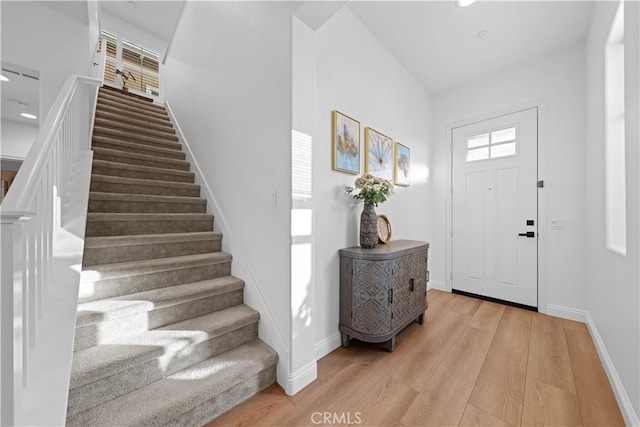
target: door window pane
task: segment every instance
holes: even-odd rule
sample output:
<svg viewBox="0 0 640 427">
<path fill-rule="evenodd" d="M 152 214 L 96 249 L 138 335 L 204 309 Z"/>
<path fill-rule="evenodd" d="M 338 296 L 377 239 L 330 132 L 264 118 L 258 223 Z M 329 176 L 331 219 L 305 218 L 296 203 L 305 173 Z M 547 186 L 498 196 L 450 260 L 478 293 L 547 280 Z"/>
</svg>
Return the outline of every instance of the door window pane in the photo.
<svg viewBox="0 0 640 427">
<path fill-rule="evenodd" d="M 489 158 L 489 147 L 484 147 L 480 148 L 471 150 L 468 150 L 467 154 L 467 158 L 466 160 L 467 162 L 471 162 L 480 160 L 484 160 Z"/>
<path fill-rule="evenodd" d="M 491 133 L 491 144 L 497 144 L 502 142 L 513 141 L 516 139 L 516 127 L 511 127 L 509 128 L 495 131 Z"/>
<path fill-rule="evenodd" d="M 469 149 L 481 146 L 488 145 L 489 143 L 489 135 L 490 134 L 486 133 L 484 134 L 473 136 L 468 138 L 468 147 Z"/>
<path fill-rule="evenodd" d="M 495 158 L 516 155 L 516 142 L 511 142 L 509 143 L 501 144 L 499 145 L 491 146 L 491 158 Z"/>
</svg>

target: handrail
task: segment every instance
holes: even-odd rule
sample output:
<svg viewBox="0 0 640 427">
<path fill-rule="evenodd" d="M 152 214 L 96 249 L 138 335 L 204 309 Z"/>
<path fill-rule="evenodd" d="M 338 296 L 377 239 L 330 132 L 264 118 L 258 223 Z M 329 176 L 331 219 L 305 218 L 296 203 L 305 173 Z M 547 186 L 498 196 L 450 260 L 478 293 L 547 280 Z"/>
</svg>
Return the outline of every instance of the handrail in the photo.
<svg viewBox="0 0 640 427">
<path fill-rule="evenodd" d="M 64 424 L 71 359 L 79 273 L 70 271 L 70 262 L 78 265 L 81 261 L 90 174 L 91 155 L 90 144 L 99 80 L 73 74 L 67 79 L 42 125 L 38 135 L 0 207 L 0 349 L 0 425 Z M 61 396 L 48 403 L 36 398 L 46 391 L 55 389 Z M 53 385 L 50 372 L 58 372 Z M 73 223 L 74 229 L 67 227 L 66 223 Z M 39 417 L 40 423 L 32 422 Z"/>
</svg>

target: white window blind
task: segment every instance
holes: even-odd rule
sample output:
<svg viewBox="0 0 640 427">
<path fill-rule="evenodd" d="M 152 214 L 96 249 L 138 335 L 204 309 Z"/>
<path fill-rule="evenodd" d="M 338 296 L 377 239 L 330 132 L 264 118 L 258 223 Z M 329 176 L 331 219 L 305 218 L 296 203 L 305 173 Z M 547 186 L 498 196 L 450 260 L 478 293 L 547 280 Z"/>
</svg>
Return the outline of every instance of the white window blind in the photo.
<svg viewBox="0 0 640 427">
<path fill-rule="evenodd" d="M 312 198 L 312 136 L 293 130 L 292 131 L 292 199 L 305 200 Z"/>
</svg>

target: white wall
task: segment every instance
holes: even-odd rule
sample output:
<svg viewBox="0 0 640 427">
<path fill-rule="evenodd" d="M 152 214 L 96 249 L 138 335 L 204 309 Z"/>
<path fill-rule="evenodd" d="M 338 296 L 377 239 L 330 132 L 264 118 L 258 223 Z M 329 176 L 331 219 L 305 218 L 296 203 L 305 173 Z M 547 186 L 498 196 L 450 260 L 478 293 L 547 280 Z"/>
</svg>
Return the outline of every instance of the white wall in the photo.
<svg viewBox="0 0 640 427">
<path fill-rule="evenodd" d="M 0 157 L 16 159 L 24 159 L 36 138 L 38 133 L 38 126 L 26 124 L 14 121 L 6 120 L 2 120 L 1 124 L 0 147 Z"/>
<path fill-rule="evenodd" d="M 544 172 L 539 178 L 545 180 L 545 188 L 539 192 L 546 200 L 546 224 L 540 224 L 538 228 L 546 233 L 546 264 L 546 300 L 548 304 L 577 309 L 584 309 L 584 195 L 585 191 L 584 180 L 585 99 L 584 46 L 580 45 L 540 60 L 498 73 L 475 82 L 438 93 L 433 96 L 433 201 L 432 278 L 436 281 L 448 284 L 445 257 L 447 197 L 449 186 L 450 141 L 446 134 L 447 125 L 487 115 L 543 99 L 545 106 L 541 120 L 546 124 L 540 137 L 546 151 Z M 562 220 L 565 224 L 565 230 L 549 230 L 550 220 Z"/>
<path fill-rule="evenodd" d="M 364 173 L 364 128 L 368 125 L 411 148 L 411 187 L 405 188 L 396 186 L 396 194 L 376 209 L 376 213 L 384 213 L 389 217 L 393 231 L 393 239 L 407 239 L 431 241 L 431 213 L 429 169 L 432 160 L 429 152 L 431 133 L 431 103 L 429 95 L 408 71 L 386 50 L 346 6 L 315 33 L 316 53 L 316 128 L 313 147 L 313 178 L 315 261 L 314 265 L 316 342 L 324 349 L 319 356 L 340 344 L 338 331 L 339 315 L 339 249 L 358 245 L 359 219 L 363 204 L 345 195 L 344 188 L 348 185 L 353 186 L 356 176 L 332 170 L 332 110 L 337 109 L 361 122 L 361 172 Z"/>
<path fill-rule="evenodd" d="M 34 2 L 2 1 L 0 5 L 1 9 L 1 44 L 2 60 L 39 71 L 40 75 L 40 107 L 39 116 L 42 123 L 48 112 L 64 83 L 70 74 L 88 75 L 90 62 L 89 25 Z"/>
<path fill-rule="evenodd" d="M 247 282 L 245 302 L 261 311 L 260 336 L 279 353 L 278 382 L 286 386 L 290 328 L 290 264 L 291 124 L 291 7 L 290 3 L 244 2 L 188 2 L 183 10 L 165 66 L 166 79 L 165 96 L 188 140 L 222 212 L 215 212 L 217 228 L 222 215 L 227 219 L 223 247 L 233 240 L 238 249 L 233 254 L 233 273 Z"/>
<path fill-rule="evenodd" d="M 640 158 L 638 148 L 640 143 L 639 132 L 639 56 L 640 47 L 638 29 L 640 25 L 640 8 L 638 2 L 629 1 L 625 3 L 625 75 L 626 97 L 626 170 L 627 232 L 627 255 L 623 256 L 606 249 L 604 140 L 605 136 L 604 46 L 618 2 L 597 2 L 593 10 L 586 51 L 587 78 L 586 83 L 587 99 L 586 168 L 584 177 L 587 190 L 585 207 L 586 215 L 586 274 L 585 279 L 586 307 L 596 325 L 636 415 L 635 424 L 640 410 L 640 280 L 639 225 L 640 215 L 638 207 L 640 192 L 638 166 Z M 628 426 L 634 421 L 627 418 Z M 623 414 L 628 414 L 622 404 Z"/>
</svg>

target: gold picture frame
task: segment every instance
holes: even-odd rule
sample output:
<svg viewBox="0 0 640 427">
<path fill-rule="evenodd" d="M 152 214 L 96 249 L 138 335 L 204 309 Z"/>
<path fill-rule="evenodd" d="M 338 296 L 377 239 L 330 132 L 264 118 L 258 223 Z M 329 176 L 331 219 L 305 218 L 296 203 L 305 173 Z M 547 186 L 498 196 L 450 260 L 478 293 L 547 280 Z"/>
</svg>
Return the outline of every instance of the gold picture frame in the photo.
<svg viewBox="0 0 640 427">
<path fill-rule="evenodd" d="M 333 110 L 332 114 L 333 122 L 333 135 L 332 152 L 333 170 L 358 175 L 360 172 L 360 122 L 345 114 L 337 110 Z"/>
<path fill-rule="evenodd" d="M 393 139 L 369 127 L 365 127 L 365 173 L 369 173 L 374 176 L 393 182 L 394 158 Z"/>
<path fill-rule="evenodd" d="M 394 184 L 406 187 L 410 186 L 410 148 L 396 141 L 394 149 Z"/>
</svg>

